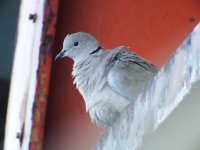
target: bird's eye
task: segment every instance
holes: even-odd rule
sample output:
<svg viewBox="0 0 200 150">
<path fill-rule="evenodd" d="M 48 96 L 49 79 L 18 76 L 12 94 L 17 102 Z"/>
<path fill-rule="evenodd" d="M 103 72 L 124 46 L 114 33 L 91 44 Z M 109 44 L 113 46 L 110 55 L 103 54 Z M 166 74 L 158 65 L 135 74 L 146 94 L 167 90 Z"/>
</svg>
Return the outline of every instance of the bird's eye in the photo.
<svg viewBox="0 0 200 150">
<path fill-rule="evenodd" d="M 77 42 L 74 42 L 74 46 L 78 46 L 79 42 L 75 41 Z"/>
</svg>

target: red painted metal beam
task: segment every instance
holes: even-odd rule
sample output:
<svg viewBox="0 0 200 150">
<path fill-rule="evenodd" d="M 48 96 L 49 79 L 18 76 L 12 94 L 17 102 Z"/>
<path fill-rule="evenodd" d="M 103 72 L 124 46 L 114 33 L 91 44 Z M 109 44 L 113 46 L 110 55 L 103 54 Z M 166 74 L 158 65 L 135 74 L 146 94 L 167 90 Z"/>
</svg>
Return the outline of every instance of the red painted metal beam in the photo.
<svg viewBox="0 0 200 150">
<path fill-rule="evenodd" d="M 56 55 L 62 48 L 62 42 L 67 33 L 73 33 L 79 31 L 89 32 L 99 40 L 105 48 L 112 48 L 121 45 L 130 46 L 130 48 L 140 55 L 156 64 L 159 68 L 167 62 L 167 60 L 172 53 L 192 30 L 196 24 L 200 21 L 200 1 L 198 0 L 143 0 L 108 0 L 84 0 L 83 2 L 79 0 L 62 0 L 60 3 L 58 19 L 58 28 L 56 32 L 55 53 Z M 68 58 L 64 58 L 61 60 L 53 63 L 52 68 L 50 90 L 48 101 L 45 134 L 45 140 L 46 150 L 64 149 L 77 150 L 92 147 L 96 142 L 99 134 L 98 129 L 91 122 L 90 118 L 86 115 L 85 106 L 83 99 L 73 83 L 73 80 L 71 76 L 72 66 L 72 61 Z"/>
<path fill-rule="evenodd" d="M 43 25 L 42 34 L 40 49 L 39 60 L 39 65 L 37 75 L 37 83 L 35 99 L 33 108 L 32 129 L 30 143 L 30 150 L 40 150 L 42 149 L 44 133 L 45 119 L 46 113 L 47 99 L 48 97 L 49 85 L 51 68 L 54 43 L 56 29 L 55 28 L 56 23 L 57 19 L 58 6 L 59 0 L 46 0 L 44 7 Z"/>
</svg>

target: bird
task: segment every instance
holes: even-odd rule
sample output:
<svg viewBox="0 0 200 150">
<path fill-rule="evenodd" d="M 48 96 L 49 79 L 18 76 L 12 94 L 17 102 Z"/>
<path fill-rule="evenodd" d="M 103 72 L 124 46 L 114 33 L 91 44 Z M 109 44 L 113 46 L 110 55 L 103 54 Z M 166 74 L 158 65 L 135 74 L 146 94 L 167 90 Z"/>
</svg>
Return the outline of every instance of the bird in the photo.
<svg viewBox="0 0 200 150">
<path fill-rule="evenodd" d="M 73 83 L 76 84 L 76 87 L 80 93 L 82 95 L 86 105 L 86 110 L 89 114 L 92 122 L 96 122 L 97 125 L 106 128 L 111 127 L 116 121 L 128 104 L 134 103 L 139 95 L 152 79 L 153 79 L 157 72 L 157 68 L 149 61 L 143 58 L 128 48 L 124 46 L 119 46 L 115 48 L 111 49 L 107 49 L 103 47 L 100 43 L 95 37 L 88 33 L 82 32 L 77 32 L 72 34 L 68 34 L 64 39 L 63 43 L 63 47 L 61 51 L 54 59 L 57 60 L 64 57 L 68 57 L 72 59 L 74 63 L 73 65 L 72 76 L 74 79 Z"/>
</svg>

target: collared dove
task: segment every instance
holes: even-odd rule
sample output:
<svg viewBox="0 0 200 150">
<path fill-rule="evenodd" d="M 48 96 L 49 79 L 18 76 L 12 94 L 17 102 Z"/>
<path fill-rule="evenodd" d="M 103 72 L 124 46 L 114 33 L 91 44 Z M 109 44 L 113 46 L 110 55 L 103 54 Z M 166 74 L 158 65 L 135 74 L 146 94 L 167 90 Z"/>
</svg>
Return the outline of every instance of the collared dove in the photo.
<svg viewBox="0 0 200 150">
<path fill-rule="evenodd" d="M 79 91 L 83 97 L 86 104 L 86 109 L 89 113 L 92 121 L 94 121 L 99 125 L 105 127 L 110 127 L 116 120 L 120 115 L 123 110 L 129 103 L 134 102 L 140 93 L 146 86 L 150 80 L 154 77 L 157 72 L 156 67 L 148 61 L 143 58 L 139 56 L 135 53 L 130 51 L 126 47 L 122 46 L 114 48 L 109 50 L 102 47 L 101 45 L 94 37 L 87 33 L 82 32 L 79 32 L 66 36 L 63 43 L 63 48 L 61 52 L 55 57 L 55 60 L 66 56 L 72 58 L 74 62 L 72 74 L 74 78 L 74 83 Z"/>
</svg>

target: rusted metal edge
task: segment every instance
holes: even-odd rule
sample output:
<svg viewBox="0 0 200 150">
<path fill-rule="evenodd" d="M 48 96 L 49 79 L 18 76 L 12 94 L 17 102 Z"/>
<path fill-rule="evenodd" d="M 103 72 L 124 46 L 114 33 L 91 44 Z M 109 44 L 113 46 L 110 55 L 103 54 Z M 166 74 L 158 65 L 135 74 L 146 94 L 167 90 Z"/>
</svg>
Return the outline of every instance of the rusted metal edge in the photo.
<svg viewBox="0 0 200 150">
<path fill-rule="evenodd" d="M 50 76 L 51 68 L 53 53 L 54 42 L 56 29 L 55 27 L 57 20 L 58 8 L 59 0 L 46 0 L 44 5 L 44 9 L 43 24 L 41 42 L 39 56 L 39 63 L 37 73 L 37 80 L 36 91 L 32 113 L 33 113 L 32 120 L 32 128 L 30 140 L 29 147 L 30 150 L 41 150 L 43 146 L 44 131 L 45 121 L 46 112 L 47 100 L 49 88 Z"/>
</svg>

